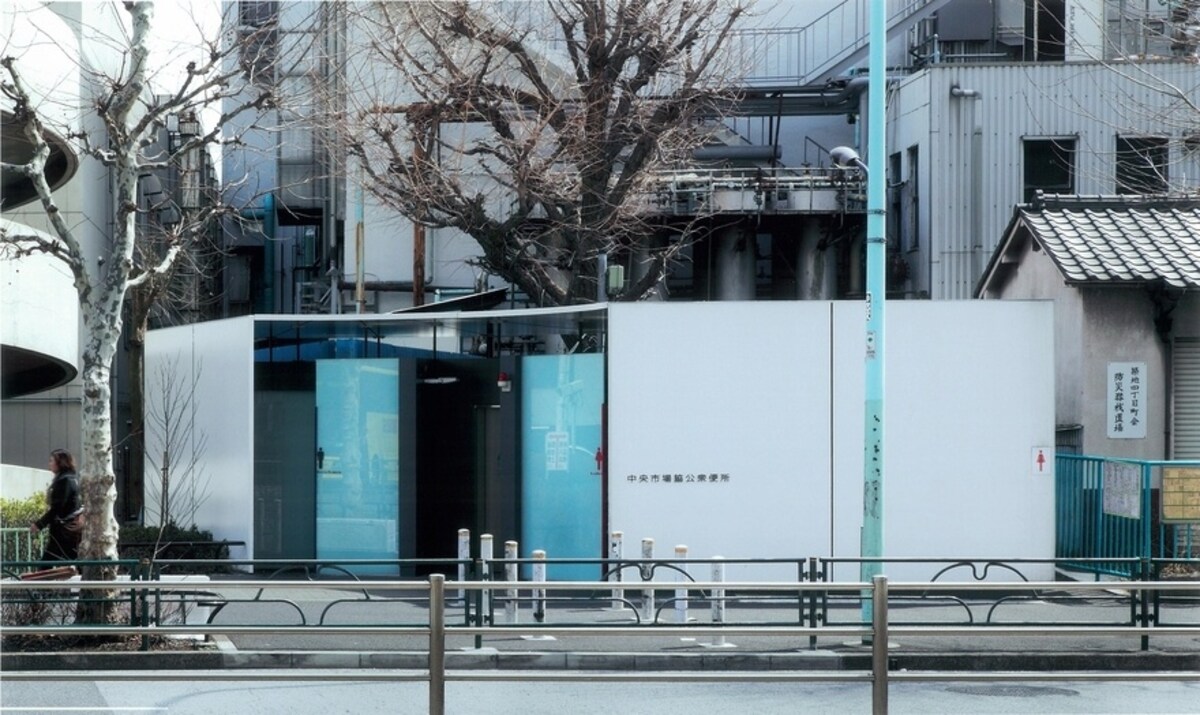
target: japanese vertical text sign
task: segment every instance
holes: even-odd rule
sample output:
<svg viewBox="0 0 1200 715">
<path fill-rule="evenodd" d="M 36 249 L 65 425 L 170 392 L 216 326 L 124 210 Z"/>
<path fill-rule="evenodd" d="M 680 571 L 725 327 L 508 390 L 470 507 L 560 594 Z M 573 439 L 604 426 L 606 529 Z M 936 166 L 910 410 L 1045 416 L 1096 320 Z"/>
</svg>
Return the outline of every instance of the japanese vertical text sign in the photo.
<svg viewBox="0 0 1200 715">
<path fill-rule="evenodd" d="M 1146 362 L 1110 362 L 1107 368 L 1107 437 L 1114 439 L 1141 439 L 1146 437 L 1146 381 L 1147 375 Z"/>
</svg>

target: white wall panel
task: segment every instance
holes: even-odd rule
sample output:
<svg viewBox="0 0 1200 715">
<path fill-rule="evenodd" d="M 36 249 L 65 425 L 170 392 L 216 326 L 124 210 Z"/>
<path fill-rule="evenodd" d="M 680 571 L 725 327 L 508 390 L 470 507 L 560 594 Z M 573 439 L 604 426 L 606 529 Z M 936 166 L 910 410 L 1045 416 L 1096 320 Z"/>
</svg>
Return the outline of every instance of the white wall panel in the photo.
<svg viewBox="0 0 1200 715">
<path fill-rule="evenodd" d="M 717 302 L 610 306 L 609 365 L 609 527 L 625 534 L 625 556 L 636 557 L 642 537 L 655 538 L 657 555 L 670 555 L 677 544 L 687 545 L 693 558 L 783 557 L 826 554 L 830 547 L 829 302 L 765 303 Z M 730 566 L 728 578 L 796 577 L 793 568 L 758 569 Z M 664 475 L 718 475 L 718 482 L 663 483 Z"/>
<path fill-rule="evenodd" d="M 213 532 L 215 538 L 242 541 L 247 544 L 246 549 L 232 548 L 229 555 L 237 560 L 253 553 L 254 456 L 253 345 L 253 317 L 238 318 L 151 331 L 146 344 L 146 375 L 155 376 L 161 366 L 177 361 L 179 379 L 194 393 L 195 429 L 204 433 L 206 447 L 200 457 L 198 470 L 208 481 L 208 496 L 200 503 L 196 516 L 197 525 Z M 160 397 L 161 387 L 156 379 L 147 379 L 147 403 L 152 403 Z M 148 481 L 154 471 L 149 461 L 146 467 Z"/>
<path fill-rule="evenodd" d="M 996 558 L 1051 558 L 1054 553 L 1054 485 L 1053 478 L 1054 412 L 1053 305 L 1049 302 L 889 302 L 885 337 L 884 552 L 885 557 Z M 859 529 L 862 515 L 863 433 L 863 304 L 841 301 L 834 310 L 835 529 L 833 555 L 856 558 L 860 552 Z M 928 579 L 939 567 L 899 564 L 884 568 L 891 579 Z M 1031 449 L 1045 446 L 1050 472 L 1034 477 Z M 1023 569 L 1029 577 L 1053 579 L 1053 569 L 1046 566 Z M 857 578 L 856 566 L 835 571 L 839 579 Z M 952 580 L 969 580 L 970 573 L 948 574 Z"/>
<path fill-rule="evenodd" d="M 788 302 L 613 305 L 610 312 L 609 391 L 609 527 L 625 532 L 626 556 L 633 556 L 641 537 L 655 537 L 660 556 L 685 543 L 693 557 L 857 557 L 862 506 L 864 322 L 861 303 Z M 1053 305 L 1047 302 L 895 302 L 888 305 L 885 465 L 885 556 L 1050 558 L 1054 550 L 1053 477 L 1033 475 L 1031 449 L 1054 445 Z M 714 472 L 730 474 L 729 483 L 668 485 L 640 481 L 643 474 Z M 938 567 L 892 566 L 885 570 L 894 578 L 928 578 Z M 793 577 L 779 568 L 746 569 L 731 578 Z M 1026 576 L 1051 577 L 1049 567 L 1027 569 Z M 838 578 L 856 578 L 855 567 L 838 570 Z M 970 579 L 964 571 L 947 578 Z"/>
</svg>

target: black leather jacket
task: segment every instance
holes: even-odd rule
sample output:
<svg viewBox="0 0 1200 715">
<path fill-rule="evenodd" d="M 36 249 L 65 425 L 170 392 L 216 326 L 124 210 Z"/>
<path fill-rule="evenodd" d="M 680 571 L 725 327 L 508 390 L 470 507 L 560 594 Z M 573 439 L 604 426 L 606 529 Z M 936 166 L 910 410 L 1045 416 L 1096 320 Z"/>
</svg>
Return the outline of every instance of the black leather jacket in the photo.
<svg viewBox="0 0 1200 715">
<path fill-rule="evenodd" d="M 53 521 L 62 522 L 79 510 L 82 506 L 78 475 L 73 472 L 64 472 L 55 476 L 49 488 L 49 509 L 35 522 L 39 529 L 46 529 Z"/>
</svg>

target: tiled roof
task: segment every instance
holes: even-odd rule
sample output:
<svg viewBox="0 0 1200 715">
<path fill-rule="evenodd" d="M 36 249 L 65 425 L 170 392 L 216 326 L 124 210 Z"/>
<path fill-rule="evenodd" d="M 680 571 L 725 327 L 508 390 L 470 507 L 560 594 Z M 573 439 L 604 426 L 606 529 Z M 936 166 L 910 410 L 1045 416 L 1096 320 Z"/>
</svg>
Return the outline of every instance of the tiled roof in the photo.
<svg viewBox="0 0 1200 715">
<path fill-rule="evenodd" d="M 1163 282 L 1172 287 L 1200 287 L 1200 205 L 1193 201 L 1140 201 L 1115 198 L 1108 201 L 1054 200 L 1022 206 L 1017 209 L 1020 221 L 1057 265 L 1067 282 Z"/>
</svg>

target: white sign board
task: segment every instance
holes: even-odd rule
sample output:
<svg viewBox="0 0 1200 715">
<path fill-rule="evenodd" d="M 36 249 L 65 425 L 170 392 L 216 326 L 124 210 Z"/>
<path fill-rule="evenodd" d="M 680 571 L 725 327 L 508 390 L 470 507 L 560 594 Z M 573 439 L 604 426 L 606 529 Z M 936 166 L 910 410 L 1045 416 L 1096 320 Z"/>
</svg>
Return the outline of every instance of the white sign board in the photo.
<svg viewBox="0 0 1200 715">
<path fill-rule="evenodd" d="M 569 467 L 568 457 L 570 446 L 570 436 L 567 432 L 555 431 L 546 433 L 545 440 L 546 471 L 567 471 Z"/>
<path fill-rule="evenodd" d="M 1104 462 L 1103 509 L 1105 514 L 1136 519 L 1141 517 L 1141 469 L 1140 465 L 1115 462 Z"/>
<path fill-rule="evenodd" d="M 1107 371 L 1107 436 L 1111 439 L 1144 439 L 1146 435 L 1146 383 L 1147 371 L 1145 362 L 1110 362 Z"/>
</svg>

